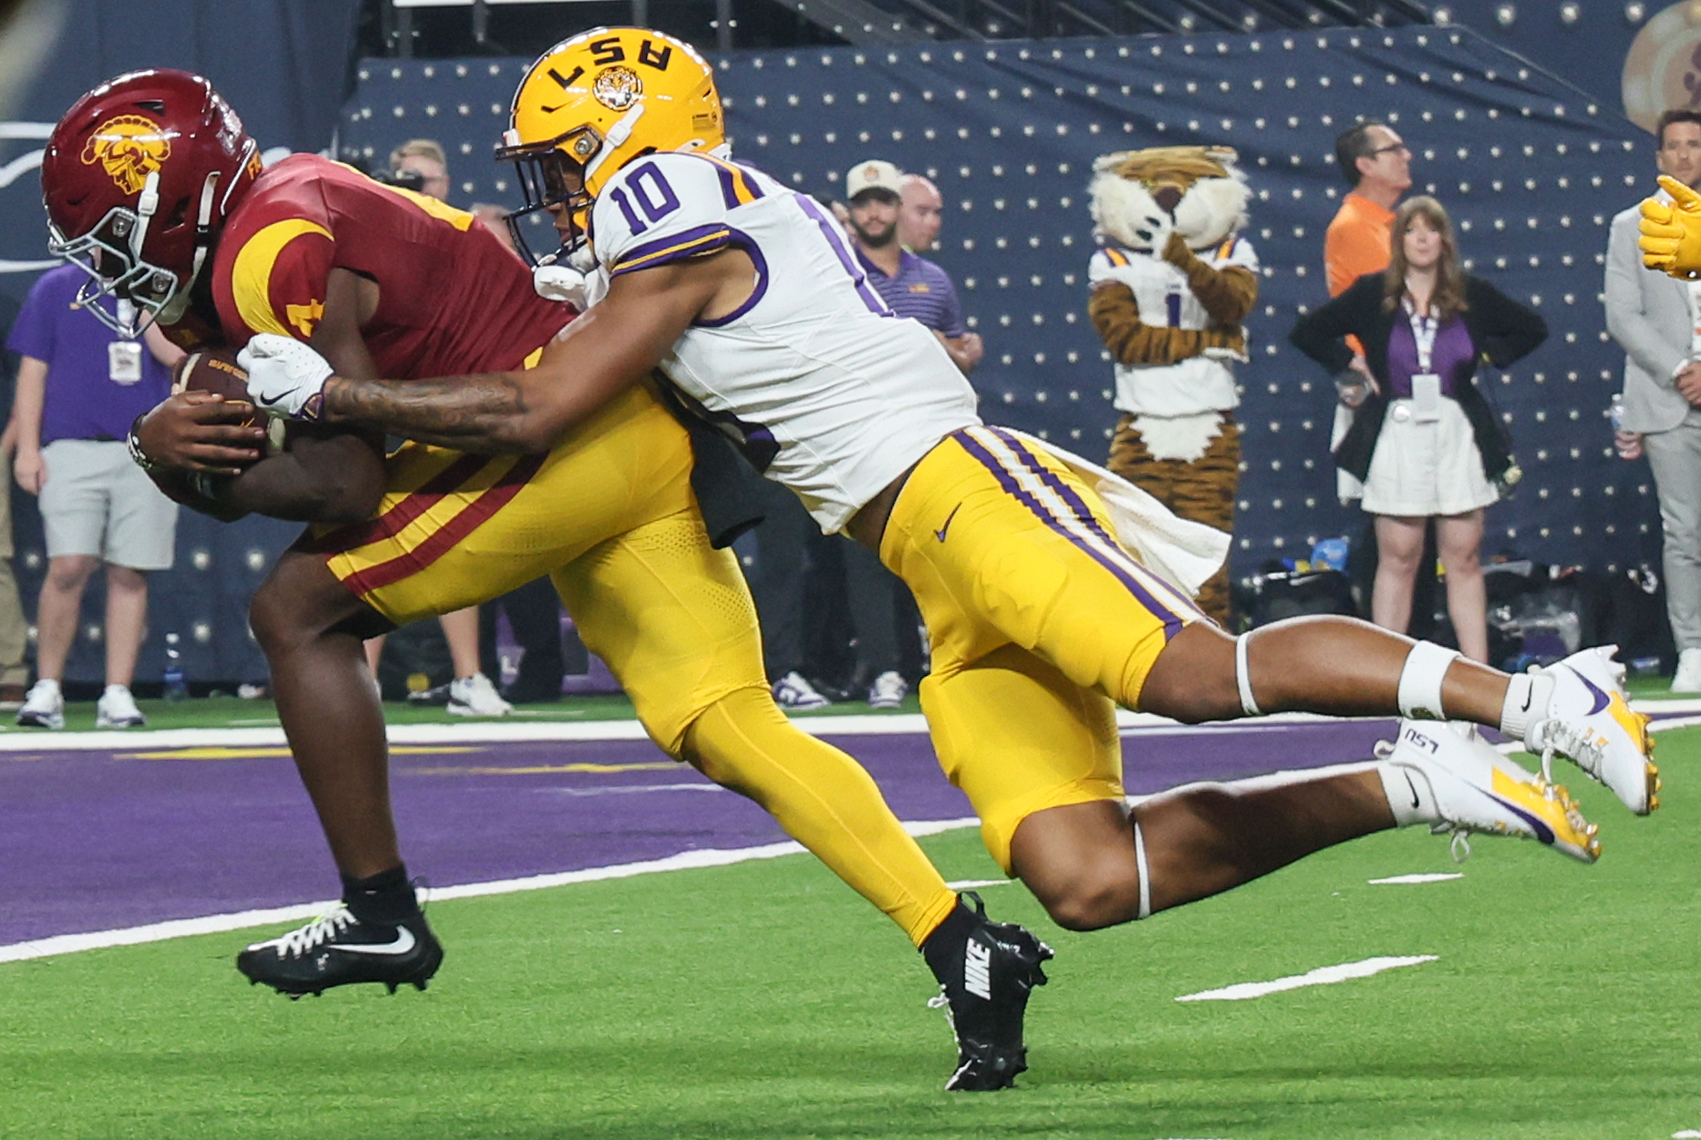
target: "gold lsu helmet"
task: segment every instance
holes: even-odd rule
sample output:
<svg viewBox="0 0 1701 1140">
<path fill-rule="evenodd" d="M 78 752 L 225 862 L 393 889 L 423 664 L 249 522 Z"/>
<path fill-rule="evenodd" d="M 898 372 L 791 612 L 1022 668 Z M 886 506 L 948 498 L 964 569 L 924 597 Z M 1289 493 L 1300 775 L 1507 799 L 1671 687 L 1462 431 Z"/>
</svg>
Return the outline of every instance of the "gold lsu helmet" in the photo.
<svg viewBox="0 0 1701 1140">
<path fill-rule="evenodd" d="M 631 160 L 658 151 L 715 150 L 726 146 L 724 119 L 711 65 L 691 46 L 665 33 L 633 26 L 589 30 L 557 44 L 531 66 L 514 95 L 510 124 L 495 158 L 514 163 L 525 205 L 510 216 L 510 224 L 522 249 L 526 248 L 517 221 L 539 210 L 564 205 L 573 223 L 567 247 L 575 246 L 583 232 L 583 217 L 609 178 Z"/>
</svg>

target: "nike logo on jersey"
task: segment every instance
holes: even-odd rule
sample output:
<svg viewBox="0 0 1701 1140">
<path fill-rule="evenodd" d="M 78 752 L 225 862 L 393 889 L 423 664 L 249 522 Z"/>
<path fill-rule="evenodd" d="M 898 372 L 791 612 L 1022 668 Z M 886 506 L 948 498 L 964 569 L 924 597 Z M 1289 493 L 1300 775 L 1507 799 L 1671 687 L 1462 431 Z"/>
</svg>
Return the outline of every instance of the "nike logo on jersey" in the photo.
<svg viewBox="0 0 1701 1140">
<path fill-rule="evenodd" d="M 397 927 L 396 937 L 392 942 L 364 944 L 360 943 L 346 944 L 336 943 L 328 944 L 327 949 L 334 949 L 350 953 L 392 956 L 404 955 L 416 946 L 416 938 L 407 927 Z"/>
<path fill-rule="evenodd" d="M 1566 666 L 1577 677 L 1593 696 L 1595 703 L 1587 715 L 1594 715 L 1606 709 L 1610 703 L 1610 699 L 1608 695 L 1574 668 Z"/>
<path fill-rule="evenodd" d="M 948 530 L 954 518 L 956 513 L 960 510 L 961 504 L 959 503 L 948 516 L 943 526 L 934 532 L 936 539 L 942 543 L 946 540 Z"/>
<path fill-rule="evenodd" d="M 991 948 L 971 939 L 966 945 L 964 988 L 970 993 L 986 1001 L 991 1001 L 990 984 L 990 966 Z"/>
</svg>

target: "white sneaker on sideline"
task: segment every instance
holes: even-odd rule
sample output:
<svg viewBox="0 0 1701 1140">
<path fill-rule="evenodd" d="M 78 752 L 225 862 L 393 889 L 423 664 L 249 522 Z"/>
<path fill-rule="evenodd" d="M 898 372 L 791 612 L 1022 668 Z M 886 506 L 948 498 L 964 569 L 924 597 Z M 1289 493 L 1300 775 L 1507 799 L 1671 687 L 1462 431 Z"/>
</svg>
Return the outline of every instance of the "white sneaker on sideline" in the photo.
<svg viewBox="0 0 1701 1140">
<path fill-rule="evenodd" d="M 1556 681 L 1544 718 L 1532 723 L 1524 741 L 1531 751 L 1542 756 L 1544 773 L 1551 782 L 1551 758 L 1556 752 L 1569 758 L 1594 779 L 1608 787 L 1634 814 L 1645 815 L 1659 806 L 1657 794 L 1661 787 L 1657 768 L 1651 761 L 1653 742 L 1646 729 L 1650 717 L 1630 710 L 1622 687 L 1623 667 L 1612 658 L 1614 647 L 1587 648 L 1539 671 Z"/>
<path fill-rule="evenodd" d="M 1701 647 L 1691 647 L 1681 650 L 1675 674 L 1671 686 L 1671 691 L 1675 693 L 1701 693 Z"/>
<path fill-rule="evenodd" d="M 827 707 L 831 702 L 816 690 L 807 679 L 794 670 L 779 678 L 773 685 L 773 695 L 776 702 L 782 709 L 809 710 Z"/>
<path fill-rule="evenodd" d="M 113 684 L 107 686 L 97 704 L 96 728 L 117 728 L 140 727 L 146 725 L 146 718 L 137 706 L 127 686 Z"/>
<path fill-rule="evenodd" d="M 29 691 L 22 707 L 18 712 L 16 722 L 19 726 L 64 729 L 63 699 L 59 683 L 51 678 L 43 678 L 35 683 Z"/>
<path fill-rule="evenodd" d="M 1397 741 L 1378 743 L 1376 750 L 1380 762 L 1394 769 L 1394 778 L 1384 780 L 1409 790 L 1410 802 L 1390 806 L 1409 820 L 1427 820 L 1436 834 L 1453 834 L 1456 858 L 1469 853 L 1469 833 L 1509 835 L 1533 839 L 1585 863 L 1593 863 L 1601 853 L 1597 826 L 1588 823 L 1564 787 L 1552 785 L 1506 758 L 1496 749 L 1479 740 L 1469 740 L 1430 722 L 1399 721 Z"/>
<path fill-rule="evenodd" d="M 868 692 L 867 703 L 871 708 L 885 709 L 899 707 L 909 691 L 907 683 L 898 672 L 889 670 L 878 675 L 874 680 Z"/>
<path fill-rule="evenodd" d="M 512 706 L 500 696 L 488 678 L 480 672 L 468 678 L 458 678 L 450 682 L 446 711 L 452 715 L 468 717 L 504 717 L 512 711 Z"/>
</svg>

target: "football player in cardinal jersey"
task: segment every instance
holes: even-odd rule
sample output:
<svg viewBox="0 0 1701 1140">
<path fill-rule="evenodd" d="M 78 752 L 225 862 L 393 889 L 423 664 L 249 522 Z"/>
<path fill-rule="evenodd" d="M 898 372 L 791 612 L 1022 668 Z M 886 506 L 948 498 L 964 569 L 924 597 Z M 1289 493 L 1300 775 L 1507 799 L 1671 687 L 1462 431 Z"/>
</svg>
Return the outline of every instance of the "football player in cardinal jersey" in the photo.
<svg viewBox="0 0 1701 1140">
<path fill-rule="evenodd" d="M 197 505 L 229 514 L 252 510 L 317 522 L 279 561 L 252 601 L 251 624 L 268 658 L 280 716 L 344 882 L 344 903 L 320 920 L 242 951 L 237 964 L 250 978 L 295 995 L 353 982 L 426 985 L 443 955 L 408 882 L 390 813 L 383 717 L 360 647 L 363 636 L 497 596 L 549 573 L 586 642 L 621 680 L 649 734 L 664 751 L 762 804 L 794 836 L 905 930 L 946 988 L 969 1059 L 954 1079 L 963 1087 L 995 1087 L 1020 1068 L 1022 1011 L 1048 950 L 1022 928 L 993 923 L 957 898 L 889 810 L 868 774 L 846 755 L 793 727 L 775 707 L 763 673 L 754 609 L 734 555 L 712 545 L 692 490 L 693 440 L 645 384 L 630 386 L 573 430 L 528 454 L 480 455 L 410 443 L 390 457 L 376 483 L 358 477 L 377 460 L 360 436 L 329 434 L 261 460 L 258 429 L 229 424 L 230 408 L 204 392 L 176 395 L 137 423 L 131 447 L 143 466 L 202 467 L 178 489 Z M 525 368 L 573 321 L 575 310 L 537 295 L 530 270 L 469 214 L 310 154 L 290 157 L 262 173 L 238 118 L 202 78 L 162 69 L 125 75 L 87 94 L 62 118 L 48 145 L 42 173 L 55 250 L 89 271 L 88 291 L 124 294 L 183 343 L 221 340 L 236 347 L 263 333 L 311 345 L 347 375 L 418 376 Z M 991 960 L 994 989 L 964 986 L 964 960 Z"/>
<path fill-rule="evenodd" d="M 1283 710 L 1459 719 L 1497 726 L 1539 750 L 1569 755 L 1640 814 L 1657 805 L 1645 718 L 1629 710 L 1610 658 L 1589 650 L 1537 674 L 1514 677 L 1355 620 L 1319 617 L 1272 624 L 1235 639 L 1201 616 L 1187 596 L 1227 545 L 1176 521 L 1122 482 L 1035 439 L 981 424 L 970 387 L 927 329 L 892 317 L 863 278 L 838 226 L 807 197 L 728 157 L 711 69 L 663 36 L 637 29 L 597 29 L 563 42 L 536 62 L 519 87 L 501 157 L 514 161 L 533 208 L 549 211 L 571 257 L 607 280 L 607 294 L 548 347 L 536 368 L 400 383 L 342 375 L 297 341 L 257 336 L 245 352 L 252 393 L 279 414 L 391 430 L 441 445 L 493 453 L 546 447 L 660 369 L 681 396 L 738 439 L 754 465 L 798 494 L 825 531 L 842 531 L 873 550 L 912 588 L 931 634 L 932 670 L 920 692 L 943 768 L 975 803 L 990 853 L 1027 884 L 1059 924 L 1083 930 L 1119 923 L 1223 891 L 1330 844 L 1401 824 L 1528 834 L 1589 862 L 1599 847 L 1566 794 L 1473 738 L 1407 725 L 1385 759 L 1344 773 L 1290 775 L 1244 786 L 1188 788 L 1129 809 L 1123 796 L 1115 703 L 1192 722 Z"/>
</svg>

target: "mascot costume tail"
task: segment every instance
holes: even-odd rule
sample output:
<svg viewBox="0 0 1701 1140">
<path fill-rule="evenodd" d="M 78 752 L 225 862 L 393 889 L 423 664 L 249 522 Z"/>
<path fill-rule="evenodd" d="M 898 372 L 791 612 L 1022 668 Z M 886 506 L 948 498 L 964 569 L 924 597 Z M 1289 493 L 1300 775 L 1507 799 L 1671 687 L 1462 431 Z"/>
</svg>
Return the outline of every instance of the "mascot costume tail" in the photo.
<svg viewBox="0 0 1701 1140">
<path fill-rule="evenodd" d="M 1092 215 L 1103 243 L 1089 263 L 1089 317 L 1115 362 L 1115 406 L 1120 412 L 1107 467 L 1156 497 L 1179 516 L 1232 533 L 1240 454 L 1240 430 L 1233 414 L 1238 402 L 1233 365 L 1247 360 L 1244 321 L 1256 301 L 1258 262 L 1250 243 L 1237 235 L 1247 224 L 1249 190 L 1231 149 L 1218 147 L 1165 147 L 1109 154 L 1097 160 L 1090 190 Z M 1197 600 L 1203 611 L 1227 627 L 1230 619 L 1226 566 L 1204 583 Z"/>
</svg>

